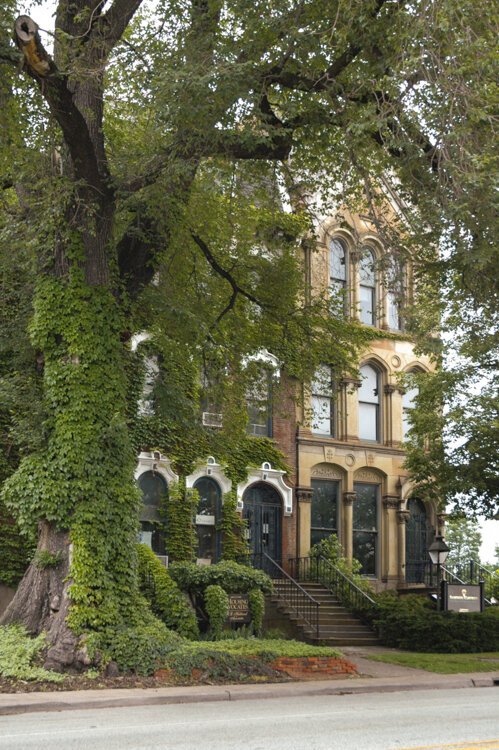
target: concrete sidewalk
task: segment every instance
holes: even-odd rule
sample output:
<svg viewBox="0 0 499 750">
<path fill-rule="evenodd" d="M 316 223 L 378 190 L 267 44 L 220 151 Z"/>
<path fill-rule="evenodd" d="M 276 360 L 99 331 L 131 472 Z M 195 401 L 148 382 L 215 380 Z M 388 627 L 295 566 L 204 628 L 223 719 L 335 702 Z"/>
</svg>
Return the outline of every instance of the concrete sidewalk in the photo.
<svg viewBox="0 0 499 750">
<path fill-rule="evenodd" d="M 266 698 L 311 696 L 318 695 L 340 695 L 356 693 L 381 692 L 499 686 L 499 668 L 496 672 L 442 675 L 396 665 L 371 661 L 365 657 L 369 651 L 388 651 L 389 649 L 376 647 L 350 648 L 345 647 L 343 651 L 346 657 L 357 666 L 359 676 L 317 681 L 266 684 L 262 685 L 257 684 L 148 688 L 116 689 L 0 694 L 0 715 L 31 712 L 73 710 L 80 709 L 223 701 L 252 700 Z"/>
</svg>

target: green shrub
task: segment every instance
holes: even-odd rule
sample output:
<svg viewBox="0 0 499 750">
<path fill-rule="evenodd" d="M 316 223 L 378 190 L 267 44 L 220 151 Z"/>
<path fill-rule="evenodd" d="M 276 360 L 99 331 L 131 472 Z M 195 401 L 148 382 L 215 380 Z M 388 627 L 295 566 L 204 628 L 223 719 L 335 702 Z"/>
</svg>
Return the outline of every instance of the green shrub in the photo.
<svg viewBox="0 0 499 750">
<path fill-rule="evenodd" d="M 443 653 L 467 653 L 489 651 L 499 650 L 499 608 L 492 607 L 482 613 L 436 612 L 429 600 L 419 596 L 389 597 L 377 597 L 380 607 L 375 623 L 382 641 L 385 645 L 413 651 Z"/>
<path fill-rule="evenodd" d="M 31 638 L 23 627 L 19 625 L 0 627 L 0 676 L 25 680 L 59 682 L 64 681 L 64 675 L 46 670 L 39 666 L 33 665 L 33 661 L 37 659 L 45 647 L 45 635 L 42 634 L 35 638 Z"/>
<path fill-rule="evenodd" d="M 196 639 L 199 635 L 199 629 L 195 613 L 176 583 L 151 549 L 145 545 L 138 544 L 139 583 L 141 591 L 149 602 L 152 610 L 170 629 L 174 630 L 184 637 Z"/>
<path fill-rule="evenodd" d="M 177 483 L 172 482 L 169 486 L 166 504 L 166 516 L 167 520 L 165 528 L 166 534 L 166 546 L 171 559 L 177 561 L 192 561 L 195 557 L 195 552 L 197 541 L 195 529 L 194 518 L 199 502 L 199 493 L 192 489 L 186 489 L 184 480 Z"/>
<path fill-rule="evenodd" d="M 222 631 L 227 619 L 229 606 L 229 599 L 228 595 L 220 585 L 210 585 L 205 589 L 204 599 L 205 609 L 209 618 L 210 632 L 211 637 L 215 639 L 220 638 Z"/>
<path fill-rule="evenodd" d="M 254 633 L 259 636 L 261 633 L 265 611 L 265 599 L 264 595 L 260 589 L 254 588 L 249 593 L 249 606 Z"/>
<path fill-rule="evenodd" d="M 262 571 L 231 561 L 223 561 L 217 564 L 206 566 L 199 566 L 188 563 L 173 563 L 170 567 L 170 574 L 182 590 L 192 594 L 202 594 L 208 585 L 219 585 L 228 593 L 247 593 L 256 587 L 264 593 L 271 593 L 273 588 L 272 582 L 269 576 Z"/>
<path fill-rule="evenodd" d="M 167 629 L 166 625 L 158 621 L 107 631 L 92 643 L 93 649 L 88 649 L 91 654 L 95 649 L 101 651 L 104 662 L 112 660 L 116 662 L 121 672 L 133 672 L 139 675 L 150 675 L 156 670 L 159 664 L 163 663 L 168 654 L 182 643 L 181 637 L 175 633 Z"/>
</svg>

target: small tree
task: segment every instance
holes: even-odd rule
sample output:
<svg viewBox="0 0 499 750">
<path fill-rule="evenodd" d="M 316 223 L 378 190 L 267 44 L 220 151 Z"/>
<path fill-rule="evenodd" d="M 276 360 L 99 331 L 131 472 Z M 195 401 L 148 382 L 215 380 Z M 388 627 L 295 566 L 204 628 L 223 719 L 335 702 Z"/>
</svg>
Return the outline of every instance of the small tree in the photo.
<svg viewBox="0 0 499 750">
<path fill-rule="evenodd" d="M 477 522 L 468 519 L 461 516 L 449 520 L 447 524 L 446 541 L 450 549 L 447 561 L 447 565 L 457 565 L 470 562 L 480 563 L 480 556 L 479 552 L 482 540 L 482 536 Z"/>
</svg>

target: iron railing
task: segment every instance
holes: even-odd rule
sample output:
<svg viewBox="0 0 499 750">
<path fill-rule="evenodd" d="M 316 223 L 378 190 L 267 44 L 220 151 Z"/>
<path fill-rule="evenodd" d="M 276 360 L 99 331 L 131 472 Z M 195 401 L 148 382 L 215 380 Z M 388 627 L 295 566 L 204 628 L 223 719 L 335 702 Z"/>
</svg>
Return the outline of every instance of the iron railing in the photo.
<svg viewBox="0 0 499 750">
<path fill-rule="evenodd" d="M 308 625 L 311 631 L 319 638 L 319 622 L 320 604 L 291 576 L 274 560 L 264 552 L 250 556 L 252 566 L 260 569 L 267 573 L 274 581 L 274 594 L 286 604 L 287 608 L 291 610 L 304 622 Z"/>
<path fill-rule="evenodd" d="M 321 556 L 317 558 L 304 557 L 298 558 L 293 558 L 288 561 L 293 577 L 301 581 L 311 581 L 320 583 L 328 589 L 340 602 L 344 606 L 371 620 L 378 607 L 377 603 L 350 578 L 332 563 Z"/>
<path fill-rule="evenodd" d="M 477 562 L 473 560 L 469 560 L 467 561 L 461 561 L 451 564 L 447 564 L 446 568 L 452 572 L 452 574 L 469 584 L 477 584 L 481 581 L 488 581 L 493 577 L 494 573 Z"/>
</svg>

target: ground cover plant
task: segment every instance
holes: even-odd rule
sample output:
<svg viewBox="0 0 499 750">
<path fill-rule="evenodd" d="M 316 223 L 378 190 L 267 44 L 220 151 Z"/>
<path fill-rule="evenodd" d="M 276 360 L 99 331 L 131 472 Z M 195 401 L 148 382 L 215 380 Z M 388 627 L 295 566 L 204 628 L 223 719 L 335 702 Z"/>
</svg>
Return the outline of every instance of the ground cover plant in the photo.
<svg viewBox="0 0 499 750">
<path fill-rule="evenodd" d="M 499 671 L 499 651 L 461 654 L 455 653 L 450 654 L 409 652 L 402 651 L 398 652 L 375 653 L 365 653 L 365 657 L 374 661 L 396 664 L 442 674 L 453 674 L 475 672 L 489 672 Z"/>
</svg>

